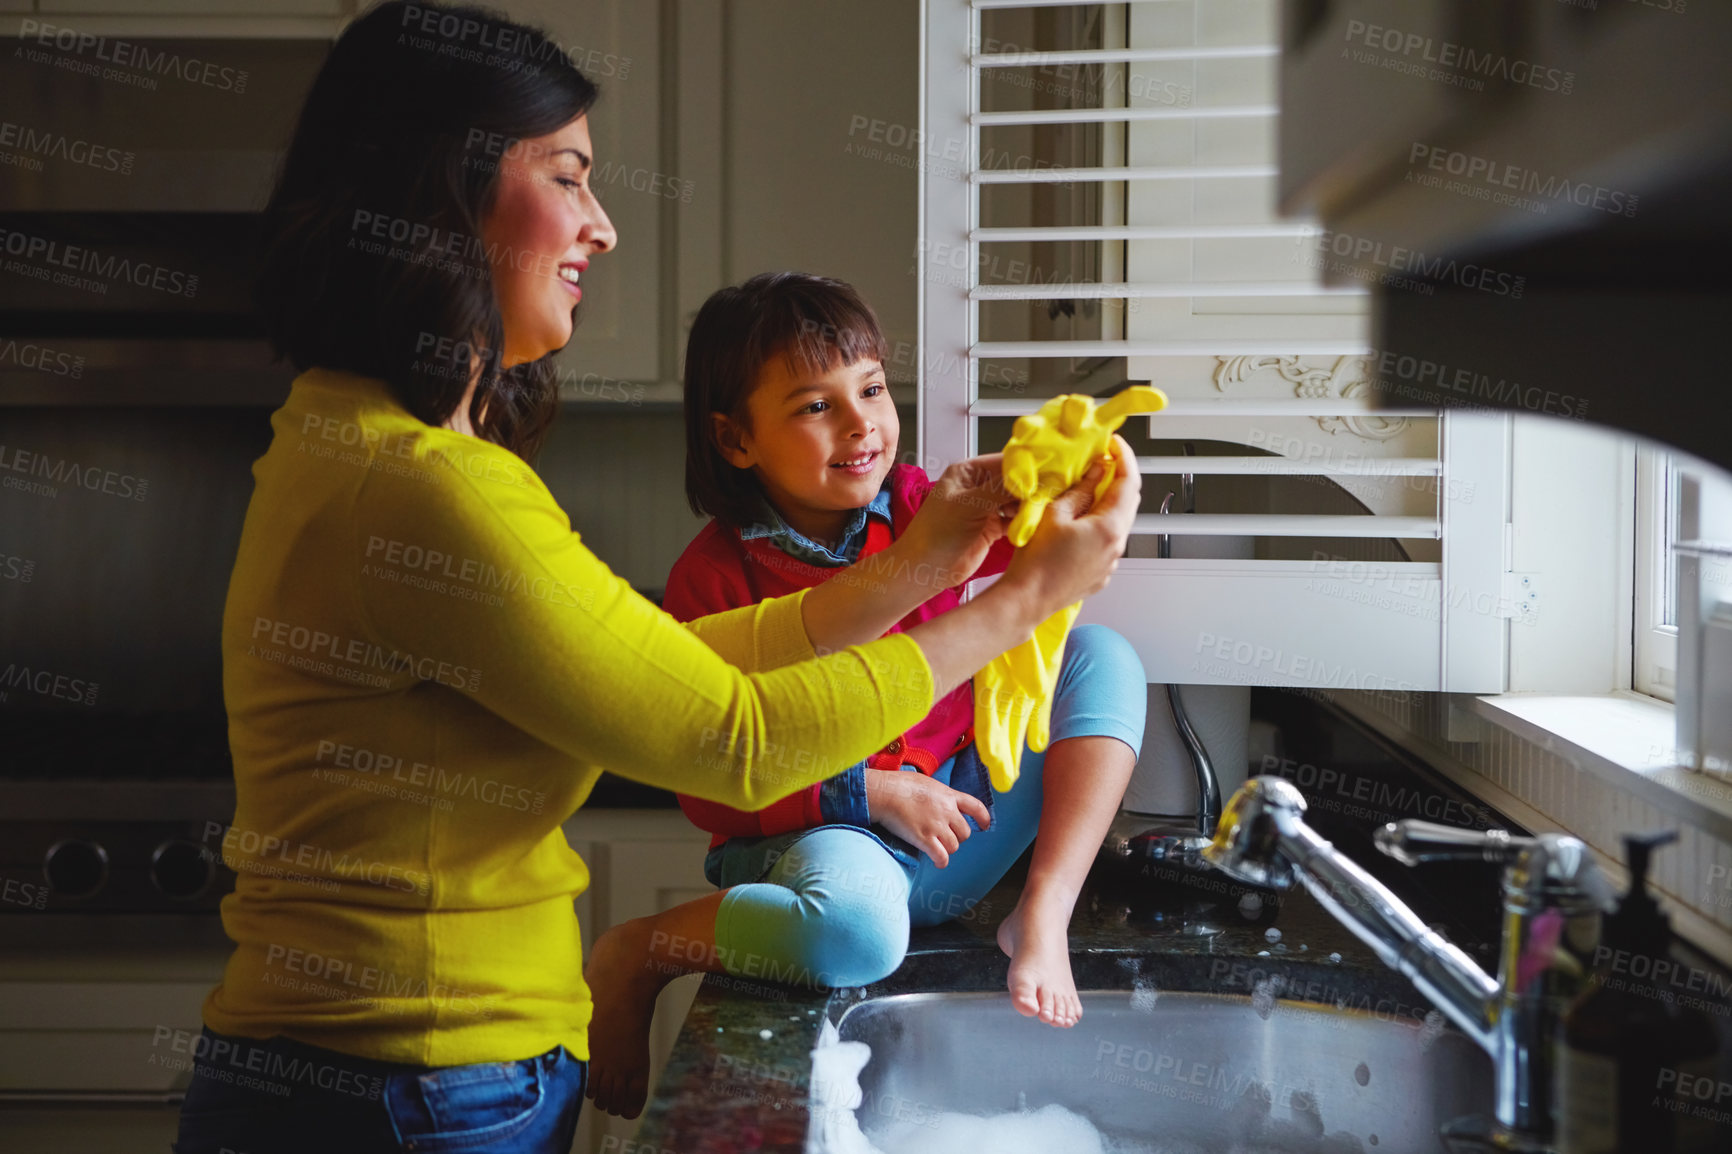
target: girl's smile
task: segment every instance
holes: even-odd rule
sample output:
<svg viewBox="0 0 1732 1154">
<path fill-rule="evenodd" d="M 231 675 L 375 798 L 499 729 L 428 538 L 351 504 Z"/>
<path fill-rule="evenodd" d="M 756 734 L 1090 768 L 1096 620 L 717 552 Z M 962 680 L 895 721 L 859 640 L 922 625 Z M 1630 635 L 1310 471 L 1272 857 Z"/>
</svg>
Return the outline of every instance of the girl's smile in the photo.
<svg viewBox="0 0 1732 1154">
<path fill-rule="evenodd" d="M 871 475 L 876 469 L 876 464 L 882 457 L 881 451 L 874 450 L 845 461 L 833 463 L 831 467 L 854 475 L 863 476 Z"/>
</svg>

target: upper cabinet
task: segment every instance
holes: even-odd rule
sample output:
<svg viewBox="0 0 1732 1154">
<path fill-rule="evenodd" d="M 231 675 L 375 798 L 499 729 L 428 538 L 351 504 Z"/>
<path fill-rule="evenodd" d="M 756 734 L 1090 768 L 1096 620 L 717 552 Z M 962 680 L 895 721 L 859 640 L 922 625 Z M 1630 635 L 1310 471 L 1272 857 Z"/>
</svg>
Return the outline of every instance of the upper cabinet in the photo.
<svg viewBox="0 0 1732 1154">
<path fill-rule="evenodd" d="M 257 17 L 286 16 L 347 16 L 353 14 L 356 5 L 350 0 L 36 0 L 35 9 L 45 15 L 135 15 L 153 17 L 240 16 Z"/>
<path fill-rule="evenodd" d="M 927 161 L 918 134 L 918 2 L 909 0 L 818 6 L 788 0 L 727 6 L 708 0 L 503 0 L 492 7 L 548 31 L 560 53 L 595 81 L 602 95 L 588 115 L 596 154 L 592 183 L 618 232 L 618 247 L 590 265 L 574 340 L 556 357 L 563 400 L 622 413 L 677 406 L 684 340 L 695 312 L 716 289 L 769 269 L 800 269 L 852 281 L 877 311 L 889 342 L 889 376 L 907 401 L 920 366 L 915 318 L 920 266 L 915 249 L 917 168 Z M 358 0 L 41 0 L 1 26 L 0 104 L 8 121 L 113 149 L 122 172 L 48 158 L 37 168 L 9 167 L 0 183 L 0 225 L 197 274 L 198 293 L 176 298 L 122 286 L 108 293 L 51 291 L 23 278 L 0 284 L 0 306 L 15 337 L 38 340 L 81 367 L 76 379 L 0 363 L 0 404 L 274 404 L 286 393 L 288 374 L 271 365 L 248 302 L 250 236 L 306 92 L 334 39 L 355 15 Z M 156 73 L 109 77 L 89 65 L 147 41 L 155 60 L 212 63 L 228 87 Z"/>
<path fill-rule="evenodd" d="M 57 375 L 17 361 L 0 366 L 0 404 L 31 405 L 143 403 L 276 405 L 293 373 L 272 363 L 250 303 L 258 220 L 307 91 L 355 4 L 346 0 L 49 0 L 4 30 L 16 41 L 0 74 L 0 99 L 15 138 L 0 143 L 17 161 L 0 187 L 0 228 L 180 273 L 189 290 L 170 295 L 127 284 L 90 287 L 11 277 L 0 289 L 8 336 L 53 349 L 49 363 L 76 365 L 77 373 Z M 699 200 L 720 198 L 714 176 L 701 183 L 681 173 L 665 117 L 673 74 L 663 51 L 662 6 L 615 0 L 509 4 L 507 14 L 546 29 L 559 53 L 595 81 L 603 94 L 588 114 L 596 153 L 591 180 L 619 235 L 618 250 L 598 258 L 587 273 L 575 340 L 556 357 L 562 396 L 570 402 L 640 405 L 647 399 L 677 399 L 678 302 L 661 292 L 672 276 L 672 237 Z M 107 163 L 74 163 L 56 141 L 95 142 Z M 416 25 L 403 31 L 459 46 L 466 33 Z"/>
<path fill-rule="evenodd" d="M 584 274 L 584 296 L 573 341 L 556 356 L 562 396 L 573 402 L 626 403 L 642 400 L 644 389 L 632 387 L 674 379 L 678 368 L 664 357 L 672 312 L 662 299 L 661 284 L 677 213 L 698 193 L 692 182 L 680 174 L 662 127 L 670 76 L 661 54 L 661 5 L 621 0 L 514 0 L 501 6 L 510 17 L 545 29 L 571 63 L 597 84 L 602 96 L 587 116 L 595 152 L 590 182 L 619 235 L 616 251 L 597 257 Z"/>
<path fill-rule="evenodd" d="M 111 37 L 292 38 L 330 36 L 365 3 L 357 0 L 33 0 L 0 0 L 0 7 L 35 13 L 40 24 L 74 28 L 84 34 Z"/>
</svg>

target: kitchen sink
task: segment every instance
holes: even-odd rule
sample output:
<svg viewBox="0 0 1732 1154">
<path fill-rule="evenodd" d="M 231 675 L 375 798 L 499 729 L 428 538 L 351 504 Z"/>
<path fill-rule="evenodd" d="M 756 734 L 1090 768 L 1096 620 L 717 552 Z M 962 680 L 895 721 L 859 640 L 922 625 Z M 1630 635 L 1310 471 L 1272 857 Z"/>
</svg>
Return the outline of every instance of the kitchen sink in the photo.
<svg viewBox="0 0 1732 1154">
<path fill-rule="evenodd" d="M 957 1115 L 992 1116 L 1062 1106 L 1098 1128 L 1102 1150 L 1188 1154 L 1290 1151 L 1296 1154 L 1411 1154 L 1442 1150 L 1438 1127 L 1461 1115 L 1491 1112 L 1493 1067 L 1481 1049 L 1434 1014 L 1424 1019 L 1268 997 L 1140 990 L 1084 992 L 1082 1021 L 1071 1030 L 1055 1029 L 1018 1015 L 1003 993 L 910 993 L 869 998 L 848 1008 L 836 1024 L 841 1040 L 867 1043 L 872 1056 L 860 1075 L 859 1126 L 884 1154 L 971 1145 L 981 1154 L 1005 1132 Z M 981 1141 L 954 1146 L 958 1137 L 983 1134 Z M 1028 1119 L 1027 1135 L 1034 1139 L 1036 1119 Z"/>
</svg>

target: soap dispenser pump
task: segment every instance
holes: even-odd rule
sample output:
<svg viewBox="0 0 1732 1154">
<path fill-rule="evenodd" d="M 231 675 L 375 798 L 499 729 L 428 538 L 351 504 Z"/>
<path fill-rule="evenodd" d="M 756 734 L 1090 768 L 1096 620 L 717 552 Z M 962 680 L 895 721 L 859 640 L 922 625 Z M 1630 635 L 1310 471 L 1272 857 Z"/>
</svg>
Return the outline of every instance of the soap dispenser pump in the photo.
<svg viewBox="0 0 1732 1154">
<path fill-rule="evenodd" d="M 1692 1111 L 1698 1103 L 1680 1094 L 1680 1087 L 1713 1072 L 1718 1036 L 1702 1011 L 1678 1006 L 1677 996 L 1687 991 L 1687 969 L 1672 959 L 1669 919 L 1646 886 L 1652 852 L 1677 838 L 1676 831 L 1624 836 L 1631 885 L 1613 913 L 1605 917 L 1589 983 L 1565 1013 L 1557 1063 L 1556 1117 L 1559 1154 L 1678 1154 L 1716 1149 L 1714 1123 Z"/>
</svg>

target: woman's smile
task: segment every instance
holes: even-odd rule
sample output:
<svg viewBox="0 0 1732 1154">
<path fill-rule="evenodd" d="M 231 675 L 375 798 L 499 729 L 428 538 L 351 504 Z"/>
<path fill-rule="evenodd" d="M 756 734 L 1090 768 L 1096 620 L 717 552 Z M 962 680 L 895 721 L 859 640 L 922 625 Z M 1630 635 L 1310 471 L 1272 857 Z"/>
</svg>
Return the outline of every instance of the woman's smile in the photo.
<svg viewBox="0 0 1732 1154">
<path fill-rule="evenodd" d="M 581 301 L 583 293 L 579 283 L 581 274 L 588 266 L 588 261 L 561 263 L 558 272 L 558 278 L 563 286 L 567 289 L 575 300 Z"/>
<path fill-rule="evenodd" d="M 586 116 L 581 116 L 551 134 L 515 142 L 503 155 L 498 176 L 498 199 L 482 230 L 490 253 L 496 254 L 492 268 L 504 330 L 505 368 L 536 360 L 567 345 L 573 336 L 573 306 L 583 298 L 581 279 L 594 253 L 611 251 L 618 236 L 589 183 L 594 153 Z"/>
</svg>

